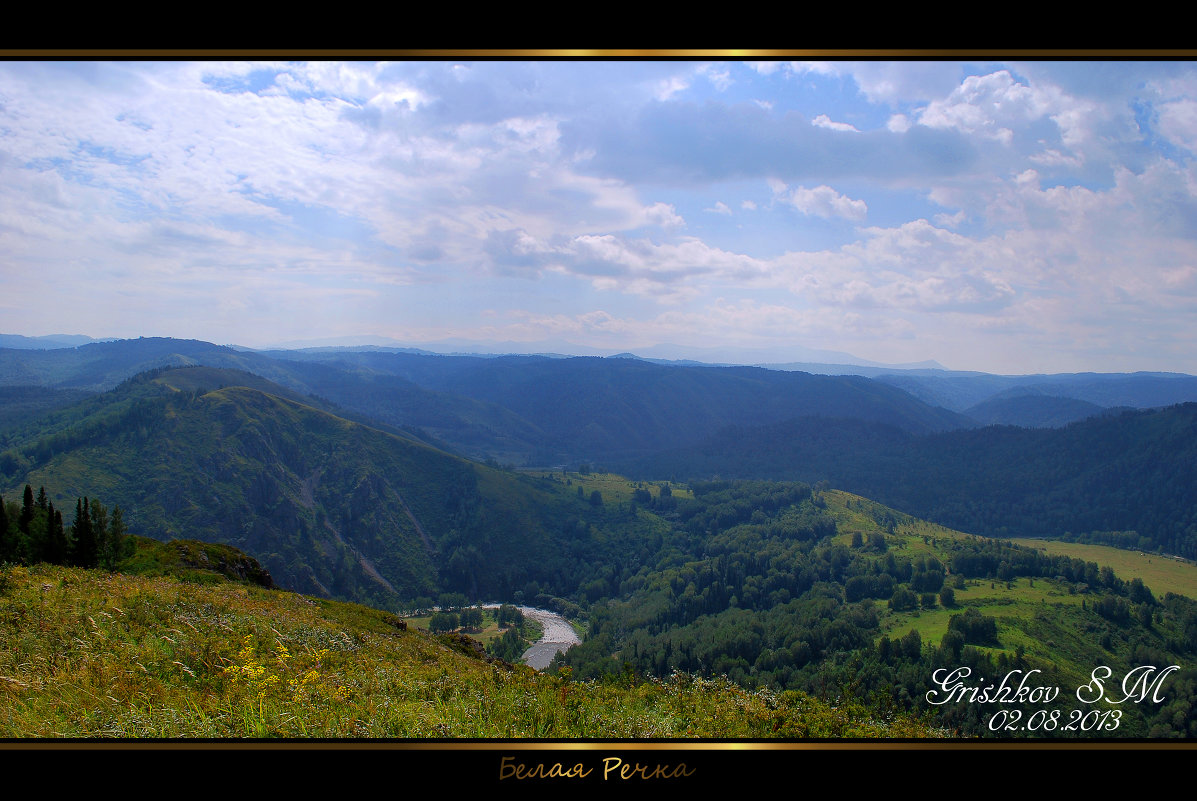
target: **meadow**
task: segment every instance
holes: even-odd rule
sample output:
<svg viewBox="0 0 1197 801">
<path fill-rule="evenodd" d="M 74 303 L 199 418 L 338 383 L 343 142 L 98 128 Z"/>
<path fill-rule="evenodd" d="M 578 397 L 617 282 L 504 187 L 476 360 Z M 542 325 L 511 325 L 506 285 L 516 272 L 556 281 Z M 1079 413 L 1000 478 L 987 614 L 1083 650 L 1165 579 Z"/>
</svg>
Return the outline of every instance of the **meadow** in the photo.
<svg viewBox="0 0 1197 801">
<path fill-rule="evenodd" d="M 721 678 L 706 679 L 680 674 L 664 679 L 593 682 L 572 681 L 568 669 L 551 676 L 485 656 L 480 643 L 459 634 L 433 636 L 385 611 L 232 582 L 182 581 L 168 576 L 142 577 L 47 565 L 4 567 L 0 573 L 0 738 L 501 738 L 634 739 L 711 738 L 940 737 L 944 733 L 908 715 L 883 720 L 851 702 L 833 705 L 797 692 L 748 691 Z"/>
</svg>

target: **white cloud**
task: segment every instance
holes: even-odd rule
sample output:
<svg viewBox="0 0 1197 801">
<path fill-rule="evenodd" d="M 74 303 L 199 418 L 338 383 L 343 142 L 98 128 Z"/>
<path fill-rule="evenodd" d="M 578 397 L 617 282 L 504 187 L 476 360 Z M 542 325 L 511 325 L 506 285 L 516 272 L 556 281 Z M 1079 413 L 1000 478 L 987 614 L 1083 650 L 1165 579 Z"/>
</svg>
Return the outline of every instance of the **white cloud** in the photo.
<svg viewBox="0 0 1197 801">
<path fill-rule="evenodd" d="M 425 94 L 416 89 L 400 85 L 379 91 L 368 99 L 366 105 L 386 109 L 393 107 L 401 107 L 414 110 L 427 103 L 429 99 Z"/>
<path fill-rule="evenodd" d="M 969 75 L 944 99 L 931 101 L 917 116 L 918 123 L 932 128 L 951 129 L 997 141 L 1006 146 L 1013 144 L 1016 131 L 1023 130 L 1036 121 L 1048 119 L 1054 123 L 1060 137 L 1061 147 L 1044 146 L 1039 159 L 1060 163 L 1070 160 L 1077 164 L 1082 157 L 1077 151 L 1089 143 L 1102 113 L 1093 103 L 1069 95 L 1054 85 L 1021 83 L 1007 70 L 1001 70 L 985 75 Z"/>
<path fill-rule="evenodd" d="M 783 66 L 783 62 L 777 61 L 754 61 L 747 62 L 748 66 L 760 74 L 767 76 L 773 74 Z"/>
<path fill-rule="evenodd" d="M 821 114 L 811 121 L 814 126 L 838 131 L 851 132 L 859 132 L 857 128 L 851 124 L 833 121 L 825 114 Z"/>
<path fill-rule="evenodd" d="M 782 63 L 787 73 L 800 76 L 809 73 L 824 75 L 843 75 L 844 71 L 838 62 L 816 61 L 790 61 Z"/>
<path fill-rule="evenodd" d="M 1197 153 L 1197 100 L 1187 98 L 1161 104 L 1157 111 L 1159 118 L 1159 127 L 1161 132 L 1170 142 L 1186 149 L 1192 153 Z"/>
<path fill-rule="evenodd" d="M 0 65 L 0 246 L 8 268 L 0 277 L 0 312 L 12 327 L 41 324 L 30 299 L 54 285 L 56 318 L 99 327 L 105 312 L 171 333 L 173 323 L 203 337 L 203 321 L 184 322 L 197 310 L 232 332 L 318 318 L 330 325 L 422 314 L 431 319 L 431 286 L 445 288 L 444 308 L 480 308 L 482 287 L 529 304 L 529 314 L 575 320 L 599 307 L 586 330 L 620 329 L 622 336 L 689 332 L 750 339 L 777 332 L 834 337 L 897 353 L 915 359 L 951 353 L 1065 354 L 1079 363 L 1090 340 L 1113 354 L 1169 352 L 1173 368 L 1194 370 L 1191 325 L 1197 306 L 1197 168 L 1184 154 L 1197 152 L 1197 73 L 1173 64 L 1167 78 L 1124 80 L 1118 94 L 1049 66 L 1018 65 L 960 78 L 969 65 L 892 63 L 728 64 L 530 64 L 52 63 L 14 62 Z M 701 228 L 702 238 L 686 235 L 686 216 L 757 211 Z M 797 224 L 782 203 L 806 215 L 875 226 Z M 338 299 L 352 310 L 306 311 L 322 297 Z M 515 276 L 522 280 L 518 294 L 503 289 Z M 1137 64 L 1149 78 L 1161 67 Z"/>
<path fill-rule="evenodd" d="M 725 91 L 732 85 L 733 81 L 730 75 L 730 71 L 725 67 L 721 67 L 713 64 L 709 64 L 699 68 L 699 74 L 705 76 L 717 90 L 721 92 Z"/>
<path fill-rule="evenodd" d="M 673 206 L 662 202 L 658 202 L 643 210 L 646 223 L 668 228 L 673 227 L 681 227 L 685 225 L 684 219 L 678 214 Z"/>
<path fill-rule="evenodd" d="M 668 101 L 675 95 L 688 89 L 690 85 L 689 78 L 682 76 L 673 76 L 657 82 L 654 92 L 655 98 L 659 101 Z"/>
<path fill-rule="evenodd" d="M 753 282 L 768 278 L 769 265 L 752 257 L 712 248 L 696 238 L 683 238 L 678 243 L 658 244 L 645 240 L 627 240 L 609 235 L 576 237 L 568 246 L 570 270 L 579 275 L 590 275 L 598 288 L 654 295 L 665 301 L 677 301 L 681 295 L 691 295 L 696 291 L 695 282 Z"/>
<path fill-rule="evenodd" d="M 825 184 L 811 189 L 799 186 L 785 200 L 804 214 L 818 216 L 824 218 L 841 217 L 852 220 L 863 220 L 867 214 L 867 204 L 862 200 L 855 200 L 842 195 Z"/>
<path fill-rule="evenodd" d="M 1081 167 L 1083 162 L 1080 157 L 1063 154 L 1060 150 L 1052 148 L 1048 148 L 1038 153 L 1031 154 L 1028 158 L 1033 163 L 1046 167 L 1068 167 L 1077 168 Z"/>
<path fill-rule="evenodd" d="M 959 211 L 954 214 L 942 214 L 936 215 L 935 220 L 938 225 L 948 228 L 955 228 L 965 221 L 966 215 L 963 211 Z"/>
<path fill-rule="evenodd" d="M 870 103 L 894 105 L 902 103 L 915 103 L 939 97 L 951 90 L 957 82 L 958 70 L 954 64 L 937 62 L 910 62 L 872 61 L 858 62 L 839 61 L 835 62 L 789 62 L 786 66 L 788 72 L 799 76 L 809 73 L 827 76 L 851 77 Z"/>
<path fill-rule="evenodd" d="M 984 76 L 968 76 L 947 99 L 930 103 L 919 116 L 919 124 L 937 128 L 954 128 L 972 134 L 979 134 L 1001 139 L 1008 138 L 1010 131 L 1002 123 L 1009 120 L 1026 121 L 1045 116 L 1056 107 L 1045 93 L 1015 81 L 1008 71 L 1003 70 Z"/>
</svg>

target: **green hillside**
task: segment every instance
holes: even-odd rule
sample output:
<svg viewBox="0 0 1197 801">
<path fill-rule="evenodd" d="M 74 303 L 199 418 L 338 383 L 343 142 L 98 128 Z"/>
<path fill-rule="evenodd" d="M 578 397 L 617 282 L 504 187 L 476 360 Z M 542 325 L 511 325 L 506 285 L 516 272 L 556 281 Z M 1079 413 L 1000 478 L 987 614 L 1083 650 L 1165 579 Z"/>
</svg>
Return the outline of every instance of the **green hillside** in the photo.
<svg viewBox="0 0 1197 801">
<path fill-rule="evenodd" d="M 997 638 L 988 647 L 990 651 L 1015 653 L 1020 647 L 1027 656 L 1053 665 L 1071 683 L 1086 681 L 1091 668 L 1118 656 L 1117 639 L 1121 637 L 1139 646 L 1146 634 L 1088 612 L 1088 606 L 1101 600 L 1100 577 L 1091 588 L 1083 581 L 1070 581 L 1048 576 L 1022 575 L 1012 567 L 1007 579 L 974 575 L 953 584 L 953 607 L 941 604 L 900 612 L 887 608 L 881 615 L 881 631 L 894 639 L 915 630 L 925 643 L 941 646 L 952 616 L 970 608 L 996 620 Z M 845 528 L 866 533 L 885 533 L 889 553 L 915 558 L 919 555 L 937 556 L 950 572 L 954 556 L 969 545 L 986 541 L 899 513 L 872 501 L 843 492 L 830 491 L 823 494 L 829 508 Z M 1085 573 L 1101 576 L 1101 568 L 1112 569 L 1119 582 L 1141 581 L 1147 597 L 1162 599 L 1168 592 L 1194 597 L 1197 593 L 1197 570 L 1156 556 L 1165 568 L 1174 566 L 1180 570 L 1147 571 L 1148 558 L 1128 559 L 1129 553 L 1102 546 L 1046 547 L 1040 541 L 1026 540 L 1018 543 L 1048 554 L 1083 561 Z M 1155 639 L 1156 647 L 1164 646 L 1165 638 Z M 1103 646 L 1101 640 L 1108 635 L 1110 647 Z M 1132 648 L 1125 655 L 1133 660 Z"/>
<path fill-rule="evenodd" d="M 990 726 L 994 709 L 964 702 L 933 709 L 925 702 L 935 671 L 968 667 L 974 676 L 995 677 L 1035 670 L 1044 683 L 1063 688 L 1065 698 L 1090 681 L 1093 669 L 1107 665 L 1119 677 L 1142 665 L 1181 666 L 1160 701 L 1120 706 L 1118 736 L 1187 737 L 1197 735 L 1197 670 L 1197 603 L 1181 595 L 1156 595 L 1133 573 L 1121 577 L 1108 566 L 951 531 L 848 493 L 763 482 L 719 482 L 690 485 L 695 499 L 679 503 L 667 545 L 638 571 L 591 590 L 591 635 L 564 657 L 580 676 L 632 674 L 664 676 L 676 671 L 728 676 L 745 687 L 800 690 L 825 696 L 863 699 L 872 707 L 921 712 L 970 737 L 1008 733 Z M 1054 714 L 1080 714 L 1075 701 Z M 1034 704 L 1015 707 L 1028 716 L 1040 711 Z M 1086 731 L 1062 731 L 1058 736 L 1086 736 Z"/>
<path fill-rule="evenodd" d="M 408 483 L 409 477 L 447 471 L 465 475 L 469 469 L 418 445 L 362 427 L 307 406 L 245 387 L 229 387 L 208 392 L 173 392 L 137 402 L 128 412 L 82 441 L 33 465 L 19 481 L 50 487 L 60 497 L 102 496 L 125 508 L 132 530 L 161 539 L 185 537 L 232 544 L 260 557 L 272 573 L 289 586 L 314 592 L 351 594 L 357 585 L 375 585 L 412 595 L 432 589 L 434 542 L 423 542 L 414 524 L 399 511 L 368 521 L 385 539 L 377 544 L 354 533 L 372 500 L 387 495 L 386 510 L 401 510 L 405 501 L 422 510 L 427 498 Z M 369 510 L 381 516 L 382 502 Z"/>
<path fill-rule="evenodd" d="M 593 504 L 564 482 L 499 470 L 456 457 L 412 439 L 353 422 L 303 402 L 290 392 L 246 373 L 199 367 L 146 374 L 102 395 L 33 422 L 0 457 L 0 486 L 6 499 L 18 499 L 25 485 L 45 486 L 57 508 L 68 508 L 79 497 L 101 497 L 123 509 L 129 530 L 157 539 L 186 538 L 231 544 L 257 557 L 282 587 L 396 609 L 443 591 L 461 591 L 476 599 L 566 595 L 614 559 L 633 558 L 660 538 L 661 520 L 624 506 Z"/>
<path fill-rule="evenodd" d="M 391 613 L 242 584 L 114 574 L 41 565 L 0 568 L 0 737 L 9 738 L 596 738 L 935 737 L 943 734 L 907 717 L 883 720 L 858 705 L 831 706 L 800 693 L 751 692 L 722 681 L 685 677 L 630 686 L 572 681 L 486 658 L 471 640 L 457 636 L 436 637 L 408 628 Z"/>
</svg>

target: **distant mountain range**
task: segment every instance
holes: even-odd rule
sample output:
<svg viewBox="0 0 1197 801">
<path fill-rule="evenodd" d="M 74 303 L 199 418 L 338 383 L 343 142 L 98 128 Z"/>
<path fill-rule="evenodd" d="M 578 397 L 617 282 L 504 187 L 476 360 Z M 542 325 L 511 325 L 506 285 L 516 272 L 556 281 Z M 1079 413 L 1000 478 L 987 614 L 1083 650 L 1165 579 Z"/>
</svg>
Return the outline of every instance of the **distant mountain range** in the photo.
<svg viewBox="0 0 1197 801">
<path fill-rule="evenodd" d="M 837 365 L 851 365 L 887 369 L 945 369 L 935 361 L 925 361 L 917 364 L 889 365 L 862 359 L 848 353 L 795 346 L 767 349 L 730 346 L 710 346 L 700 347 L 663 343 L 630 349 L 595 348 L 562 340 L 543 340 L 531 342 L 507 341 L 499 342 L 453 339 L 421 343 L 417 346 L 390 338 L 375 336 L 351 336 L 279 343 L 262 350 L 285 350 L 338 348 L 351 349 L 375 348 L 400 352 L 452 355 L 509 355 L 594 356 L 605 357 L 619 355 L 654 361 L 699 363 L 720 366 L 764 366 L 777 364 L 781 369 L 789 369 L 787 365 L 800 363 Z"/>
<path fill-rule="evenodd" d="M 550 584 L 596 543 L 557 535 L 578 530 L 579 500 L 481 463 L 560 469 L 602 464 L 647 480 L 712 478 L 825 479 L 908 512 L 978 534 L 1087 535 L 1197 556 L 1194 406 L 1171 405 L 1197 399 L 1197 377 L 1159 373 L 1009 377 L 920 370 L 891 372 L 872 378 L 756 368 L 657 363 L 635 358 L 436 355 L 367 348 L 256 352 L 192 340 L 141 338 L 50 350 L 0 349 L 0 490 L 12 494 L 28 483 L 44 484 L 67 498 L 98 493 L 129 509 L 147 534 L 224 540 L 256 555 L 280 581 L 349 597 L 420 593 L 437 580 L 467 587 Z M 477 510 L 509 509 L 501 519 Z M 335 589 L 333 574 L 350 583 Z"/>
<path fill-rule="evenodd" d="M 244 370 L 306 395 L 319 395 L 344 409 L 395 426 L 420 429 L 463 455 L 518 464 L 554 464 L 629 455 L 692 443 L 726 425 L 768 423 L 813 414 L 882 421 L 916 432 L 965 427 L 973 423 L 962 415 L 926 404 L 902 390 L 855 376 L 824 376 L 756 368 L 666 365 L 621 358 L 518 356 L 487 357 L 431 355 L 375 350 L 244 351 L 193 340 L 144 338 L 47 351 L 0 349 L 0 385 L 104 391 L 143 371 L 159 367 L 203 365 Z"/>
<path fill-rule="evenodd" d="M 0 348 L 33 349 L 42 350 L 47 349 L 70 348 L 101 341 L 114 341 L 110 339 L 100 340 L 81 335 L 51 335 L 35 337 L 29 337 L 20 335 L 0 334 Z"/>
<path fill-rule="evenodd" d="M 938 370 L 823 365 L 822 372 L 759 368 L 650 360 L 624 353 L 607 358 L 522 355 L 453 356 L 375 346 L 256 351 L 192 340 L 140 338 L 45 350 L 0 348 L 0 387 L 37 387 L 47 390 L 104 391 L 145 370 L 166 366 L 204 365 L 248 371 L 300 393 L 328 399 L 343 411 L 395 426 L 421 430 L 447 447 L 470 457 L 520 464 L 554 464 L 576 460 L 600 460 L 692 444 L 728 425 L 764 425 L 811 415 L 885 422 L 913 432 L 1002 424 L 1026 427 L 1054 427 L 1122 408 L 1154 408 L 1197 400 L 1197 376 L 1163 373 L 1006 376 Z M 46 394 L 37 403 L 53 403 Z"/>
</svg>

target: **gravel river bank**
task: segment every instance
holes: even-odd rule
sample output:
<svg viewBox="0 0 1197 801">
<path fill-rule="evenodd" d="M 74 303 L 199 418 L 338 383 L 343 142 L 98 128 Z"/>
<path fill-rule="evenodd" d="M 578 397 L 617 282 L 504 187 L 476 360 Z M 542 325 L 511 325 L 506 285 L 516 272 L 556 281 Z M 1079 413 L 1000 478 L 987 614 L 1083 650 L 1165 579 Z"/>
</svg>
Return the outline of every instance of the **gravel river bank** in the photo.
<svg viewBox="0 0 1197 801">
<path fill-rule="evenodd" d="M 534 619 L 543 626 L 543 637 L 523 654 L 523 661 L 537 670 L 542 670 L 550 664 L 557 653 L 566 651 L 572 645 L 580 643 L 580 639 L 570 624 L 558 614 L 541 609 L 520 606 L 520 611 L 527 617 Z"/>
</svg>

